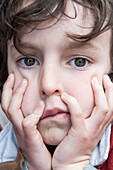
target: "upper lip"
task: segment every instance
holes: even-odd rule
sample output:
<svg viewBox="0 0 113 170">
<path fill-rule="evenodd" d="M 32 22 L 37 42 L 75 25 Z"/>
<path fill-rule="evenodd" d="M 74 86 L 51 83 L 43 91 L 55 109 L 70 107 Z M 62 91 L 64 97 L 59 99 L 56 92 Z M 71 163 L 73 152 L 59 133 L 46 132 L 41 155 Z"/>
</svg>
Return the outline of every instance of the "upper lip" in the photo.
<svg viewBox="0 0 113 170">
<path fill-rule="evenodd" d="M 44 112 L 44 114 L 43 114 L 41 119 L 43 119 L 50 116 L 53 116 L 60 113 L 65 113 L 69 114 L 69 112 L 58 108 L 52 108 L 54 109 L 49 109 Z"/>
</svg>

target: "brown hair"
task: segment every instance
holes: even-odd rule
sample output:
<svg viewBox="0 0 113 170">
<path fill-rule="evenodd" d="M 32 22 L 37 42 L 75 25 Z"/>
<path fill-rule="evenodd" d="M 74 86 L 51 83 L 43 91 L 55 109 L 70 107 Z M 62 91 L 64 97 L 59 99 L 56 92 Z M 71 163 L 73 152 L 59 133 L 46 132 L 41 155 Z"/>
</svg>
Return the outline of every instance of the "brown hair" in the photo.
<svg viewBox="0 0 113 170">
<path fill-rule="evenodd" d="M 6 79 L 8 74 L 7 67 L 7 41 L 13 37 L 14 44 L 17 49 L 18 45 L 19 44 L 16 44 L 17 35 L 19 31 L 20 31 L 22 27 L 30 25 L 34 25 L 34 30 L 36 25 L 38 26 L 41 23 L 52 18 L 57 18 L 57 22 L 64 15 L 66 15 L 65 11 L 66 7 L 66 4 L 68 0 L 35 0 L 24 8 L 22 8 L 23 2 L 26 0 L 2 0 L 0 6 L 0 46 L 1 50 L 0 59 L 0 86 L 1 88 Z M 87 41 L 110 29 L 112 30 L 111 45 L 111 63 L 113 67 L 113 57 L 112 53 L 113 49 L 113 0 L 86 0 L 82 1 L 72 0 L 72 1 L 91 9 L 93 13 L 95 18 L 95 22 L 94 26 L 92 30 L 89 34 L 83 36 L 77 35 L 67 35 L 72 39 L 78 41 Z M 111 76 L 113 72 L 111 69 Z M 76 10 L 75 13 L 76 15 Z"/>
</svg>

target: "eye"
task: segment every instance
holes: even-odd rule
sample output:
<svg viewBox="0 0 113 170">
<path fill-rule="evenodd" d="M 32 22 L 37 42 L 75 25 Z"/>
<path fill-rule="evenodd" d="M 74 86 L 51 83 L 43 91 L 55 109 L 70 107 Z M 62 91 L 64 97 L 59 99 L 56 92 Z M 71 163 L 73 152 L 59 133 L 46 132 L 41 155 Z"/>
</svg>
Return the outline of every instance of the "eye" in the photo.
<svg viewBox="0 0 113 170">
<path fill-rule="evenodd" d="M 75 67 L 79 67 L 80 68 L 88 66 L 88 65 L 90 62 L 90 61 L 84 58 L 76 58 L 72 59 L 69 63 L 71 65 Z"/>
<path fill-rule="evenodd" d="M 23 67 L 32 67 L 38 65 L 39 65 L 39 63 L 36 59 L 32 58 L 21 58 L 23 59 L 19 59 L 18 63 Z"/>
</svg>

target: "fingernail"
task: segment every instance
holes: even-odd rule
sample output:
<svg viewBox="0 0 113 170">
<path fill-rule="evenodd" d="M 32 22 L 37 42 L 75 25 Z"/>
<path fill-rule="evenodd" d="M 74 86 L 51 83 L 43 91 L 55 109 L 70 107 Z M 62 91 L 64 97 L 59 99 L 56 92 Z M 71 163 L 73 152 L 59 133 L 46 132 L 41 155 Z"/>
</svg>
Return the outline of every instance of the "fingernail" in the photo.
<svg viewBox="0 0 113 170">
<path fill-rule="evenodd" d="M 61 96 L 64 97 L 68 97 L 68 94 L 64 92 L 63 92 Z"/>
<path fill-rule="evenodd" d="M 104 77 L 107 81 L 111 82 L 111 80 L 109 76 L 108 75 L 104 75 Z"/>
<path fill-rule="evenodd" d="M 38 108 L 41 108 L 43 105 L 44 104 L 43 101 L 40 101 L 38 104 Z"/>
<path fill-rule="evenodd" d="M 13 75 L 12 73 L 10 74 L 9 75 L 7 79 L 8 81 L 12 79 Z"/>
<path fill-rule="evenodd" d="M 99 84 L 97 77 L 93 77 L 92 81 L 96 84 Z"/>
<path fill-rule="evenodd" d="M 23 79 L 19 85 L 20 86 L 25 86 L 27 84 L 27 80 L 25 79 Z"/>
</svg>

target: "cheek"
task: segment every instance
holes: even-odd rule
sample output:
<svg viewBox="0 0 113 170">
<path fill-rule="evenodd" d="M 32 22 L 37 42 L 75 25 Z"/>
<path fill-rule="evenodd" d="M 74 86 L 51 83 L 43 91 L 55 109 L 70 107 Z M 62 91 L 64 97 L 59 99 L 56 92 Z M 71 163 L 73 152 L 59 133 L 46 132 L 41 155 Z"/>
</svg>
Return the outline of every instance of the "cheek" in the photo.
<svg viewBox="0 0 113 170">
<path fill-rule="evenodd" d="M 21 107 L 23 114 L 25 117 L 29 114 L 31 114 L 35 108 L 36 104 L 38 103 L 40 99 L 39 94 L 39 88 L 38 88 L 36 83 L 33 81 L 29 80 L 28 83 L 28 84 L 26 88 L 25 92 L 23 96 Z M 15 91 L 15 90 L 18 86 L 22 80 L 21 78 L 17 80 L 15 77 L 15 82 L 13 91 Z"/>
<path fill-rule="evenodd" d="M 38 102 L 40 101 L 39 92 L 38 88 L 36 87 L 31 83 L 32 84 L 29 84 L 24 95 L 22 103 L 22 111 L 25 117 L 29 114 L 31 114 L 34 110 Z"/>
<path fill-rule="evenodd" d="M 94 97 L 92 89 L 90 82 L 90 80 L 87 80 L 81 81 L 82 79 L 81 80 L 71 84 L 71 89 L 70 86 L 66 88 L 68 89 L 67 92 L 68 93 L 77 99 L 78 102 L 82 110 L 82 111 L 84 118 L 88 117 L 91 114 L 94 107 Z"/>
<path fill-rule="evenodd" d="M 15 91 L 15 90 L 23 79 L 24 78 L 26 78 L 28 80 L 28 84 L 22 100 L 21 108 L 24 115 L 24 116 L 28 116 L 27 115 L 32 113 L 36 105 L 40 99 L 39 94 L 39 89 L 37 83 L 37 79 L 33 77 L 31 78 L 27 78 L 31 76 L 25 75 L 24 75 L 17 70 L 18 71 L 13 71 L 13 72 L 15 75 L 15 79 L 13 91 Z"/>
</svg>

